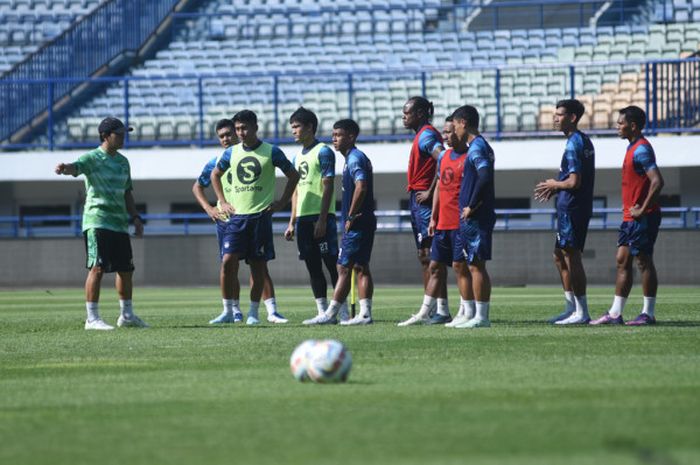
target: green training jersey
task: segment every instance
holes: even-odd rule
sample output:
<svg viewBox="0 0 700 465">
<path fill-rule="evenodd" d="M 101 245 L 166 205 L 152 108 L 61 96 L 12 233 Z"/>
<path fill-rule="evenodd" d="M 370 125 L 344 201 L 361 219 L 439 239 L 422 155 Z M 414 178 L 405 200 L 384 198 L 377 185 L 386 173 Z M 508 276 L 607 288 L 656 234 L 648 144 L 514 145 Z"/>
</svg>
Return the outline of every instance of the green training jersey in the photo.
<svg viewBox="0 0 700 465">
<path fill-rule="evenodd" d="M 236 214 L 246 215 L 258 213 L 266 209 L 274 201 L 275 185 L 275 168 L 272 157 L 273 145 L 263 142 L 253 150 L 245 150 L 241 143 L 232 147 L 230 158 L 230 167 L 225 174 L 226 181 L 222 183 L 224 187 L 224 192 L 227 202 L 233 205 Z"/>
<path fill-rule="evenodd" d="M 321 151 L 333 153 L 325 144 L 318 143 L 305 153 L 303 150 L 294 158 L 294 164 L 296 169 L 300 175 L 300 179 L 297 188 L 296 217 L 300 217 L 320 214 L 322 204 L 323 188 L 322 177 L 329 177 L 328 168 L 321 165 Z M 333 188 L 328 214 L 334 214 L 335 210 L 335 191 Z M 334 157 L 332 158 L 330 170 L 332 171 L 334 167 Z"/>
<path fill-rule="evenodd" d="M 111 156 L 99 147 L 81 156 L 74 164 L 77 171 L 77 175 L 85 175 L 86 198 L 83 214 L 82 227 L 83 231 L 96 228 L 106 229 L 118 232 L 128 232 L 128 225 L 129 215 L 126 208 L 125 193 L 133 188 L 130 172 L 130 166 L 128 160 L 118 152 Z"/>
</svg>

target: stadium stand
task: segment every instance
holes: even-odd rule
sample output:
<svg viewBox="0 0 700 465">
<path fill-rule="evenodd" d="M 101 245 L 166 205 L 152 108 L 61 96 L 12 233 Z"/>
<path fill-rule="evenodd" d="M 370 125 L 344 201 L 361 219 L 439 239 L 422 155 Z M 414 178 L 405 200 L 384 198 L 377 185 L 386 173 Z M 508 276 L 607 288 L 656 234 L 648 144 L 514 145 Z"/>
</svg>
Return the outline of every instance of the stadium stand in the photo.
<svg viewBox="0 0 700 465">
<path fill-rule="evenodd" d="M 92 11 L 100 4 L 100 0 L 0 0 L 0 44 L 3 48 L 0 58 L 0 75 L 11 69 L 13 65 L 21 61 L 28 55 L 37 50 L 40 45 L 56 37 L 82 17 Z"/>
<path fill-rule="evenodd" d="M 130 68 L 125 79 L 111 85 L 56 124 L 57 144 L 81 143 L 90 140 L 95 118 L 106 113 L 122 114 L 127 98 L 129 118 L 138 122 L 134 142 L 186 142 L 212 138 L 214 122 L 245 106 L 260 114 L 264 137 L 289 137 L 285 118 L 301 103 L 318 112 L 324 134 L 336 118 L 353 112 L 366 136 L 387 137 L 405 135 L 398 110 L 410 95 L 425 93 L 435 103 L 437 119 L 468 100 L 482 112 L 484 130 L 502 133 L 551 130 L 551 104 L 571 94 L 571 71 L 576 96 L 587 104 L 583 127 L 594 130 L 612 128 L 615 111 L 623 102 L 641 104 L 647 102 L 646 73 L 642 60 L 676 59 L 698 52 L 700 23 L 693 23 L 694 1 L 632 2 L 624 17 L 599 5 L 612 2 L 540 2 L 541 15 L 528 15 L 511 1 L 460 2 L 455 7 L 439 0 L 361 0 L 348 7 L 329 0 L 211 0 L 202 2 L 194 14 L 179 15 L 171 42 L 142 64 Z M 523 16 L 535 16 L 540 23 L 524 22 Z M 676 24 L 652 23 L 672 19 Z M 80 2 L 54 1 L 66 5 Z"/>
</svg>

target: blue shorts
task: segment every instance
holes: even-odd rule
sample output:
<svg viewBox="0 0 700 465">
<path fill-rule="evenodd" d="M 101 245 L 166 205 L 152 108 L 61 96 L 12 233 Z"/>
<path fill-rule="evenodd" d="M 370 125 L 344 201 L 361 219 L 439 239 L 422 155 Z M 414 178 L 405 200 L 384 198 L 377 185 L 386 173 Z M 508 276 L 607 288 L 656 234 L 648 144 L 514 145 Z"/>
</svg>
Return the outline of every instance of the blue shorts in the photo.
<svg viewBox="0 0 700 465">
<path fill-rule="evenodd" d="M 626 246 L 630 248 L 631 255 L 635 256 L 642 254 L 650 256 L 653 255 L 653 250 L 658 234 L 661 221 L 661 215 L 658 211 L 643 216 L 637 220 L 629 221 L 623 221 L 619 229 L 618 246 Z"/>
<path fill-rule="evenodd" d="M 342 239 L 341 246 L 337 263 L 345 267 L 349 267 L 353 264 L 368 265 L 370 261 L 376 227 L 370 227 L 359 229 L 353 229 L 343 234 Z"/>
<path fill-rule="evenodd" d="M 263 260 L 268 261 L 275 258 L 272 229 L 271 214 L 266 212 L 249 215 L 233 215 L 226 224 L 222 237 L 221 255 L 232 254 L 238 254 L 240 259 L 244 259 L 248 262 L 252 260 Z"/>
<path fill-rule="evenodd" d="M 463 251 L 463 246 L 458 228 L 453 230 L 436 230 L 433 239 L 430 251 L 430 260 L 451 266 L 453 262 L 464 261 Z"/>
<path fill-rule="evenodd" d="M 492 253 L 492 236 L 495 223 L 495 217 L 491 218 L 485 219 L 470 218 L 466 220 L 461 220 L 459 232 L 462 248 L 462 258 L 469 263 L 477 261 L 486 261 L 491 259 Z"/>
<path fill-rule="evenodd" d="M 584 249 L 589 223 L 591 215 L 587 213 L 580 213 L 568 211 L 557 211 L 557 232 L 555 244 L 555 248 L 563 249 L 566 248 L 574 248 L 583 251 Z"/>
<path fill-rule="evenodd" d="M 314 230 L 315 224 L 318 219 L 317 215 L 298 218 L 296 224 L 296 233 L 299 258 L 301 260 L 329 255 L 334 256 L 338 256 L 337 222 L 335 215 L 329 215 L 327 219 L 325 238 L 317 239 L 314 238 Z"/>
<path fill-rule="evenodd" d="M 409 196 L 409 205 L 411 224 L 417 249 L 429 248 L 432 240 L 428 233 L 428 229 L 432 213 L 432 203 L 427 204 L 429 205 L 420 204 L 415 200 L 416 191 L 410 191 Z"/>
<path fill-rule="evenodd" d="M 223 239 L 226 230 L 227 222 L 218 220 L 216 220 L 216 232 L 219 254 L 219 258 L 222 259 L 223 257 Z"/>
</svg>

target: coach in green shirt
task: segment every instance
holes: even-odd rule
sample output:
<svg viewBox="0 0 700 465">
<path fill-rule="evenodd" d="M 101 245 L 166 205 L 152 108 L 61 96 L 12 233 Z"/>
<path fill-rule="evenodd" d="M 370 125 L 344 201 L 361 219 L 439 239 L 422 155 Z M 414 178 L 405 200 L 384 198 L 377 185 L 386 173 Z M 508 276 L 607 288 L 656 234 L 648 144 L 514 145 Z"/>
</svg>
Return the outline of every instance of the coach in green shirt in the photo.
<svg viewBox="0 0 700 465">
<path fill-rule="evenodd" d="M 86 247 L 88 275 L 85 283 L 87 318 L 85 324 L 85 330 L 110 330 L 115 329 L 100 318 L 98 304 L 103 273 L 117 272 L 116 284 L 121 312 L 116 325 L 122 327 L 147 327 L 146 323 L 133 313 L 132 294 L 133 257 L 128 232 L 129 218 L 133 219 L 137 236 L 141 237 L 143 233 L 143 222 L 136 209 L 133 197 L 129 161 L 117 151 L 123 147 L 127 129 L 120 119 L 108 117 L 101 122 L 98 128 L 101 146 L 83 155 L 73 163 L 61 163 L 55 167 L 56 174 L 77 176 L 82 174 L 85 178 L 86 196 L 82 224 Z"/>
</svg>

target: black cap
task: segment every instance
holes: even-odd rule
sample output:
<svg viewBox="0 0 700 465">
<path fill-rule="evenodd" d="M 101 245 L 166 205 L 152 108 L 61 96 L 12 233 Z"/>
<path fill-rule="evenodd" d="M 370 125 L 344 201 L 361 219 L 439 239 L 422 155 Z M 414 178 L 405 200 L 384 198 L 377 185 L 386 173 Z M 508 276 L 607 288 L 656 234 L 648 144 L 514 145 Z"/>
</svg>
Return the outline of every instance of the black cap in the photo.
<svg viewBox="0 0 700 465">
<path fill-rule="evenodd" d="M 135 129 L 132 127 L 126 128 L 123 122 L 117 118 L 113 117 L 108 117 L 103 119 L 99 125 L 98 130 L 99 134 L 108 133 L 123 133 L 127 131 L 131 132 Z"/>
</svg>

